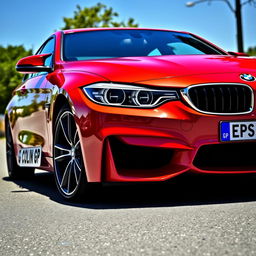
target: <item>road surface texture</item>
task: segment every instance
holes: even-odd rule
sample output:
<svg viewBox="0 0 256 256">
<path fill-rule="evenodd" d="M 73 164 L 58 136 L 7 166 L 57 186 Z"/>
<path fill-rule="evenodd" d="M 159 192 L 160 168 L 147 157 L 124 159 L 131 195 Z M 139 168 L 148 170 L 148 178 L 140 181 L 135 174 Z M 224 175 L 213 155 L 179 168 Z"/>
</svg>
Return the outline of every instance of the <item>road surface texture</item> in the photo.
<svg viewBox="0 0 256 256">
<path fill-rule="evenodd" d="M 4 140 L 1 139 L 0 147 L 0 255 L 124 255 L 243 255 L 241 256 L 256 255 L 256 180 L 254 176 L 227 177 L 223 176 L 198 176 L 183 175 L 167 183 L 141 185 L 105 186 L 100 190 L 96 199 L 90 203 L 71 204 L 64 201 L 57 195 L 52 175 L 47 173 L 37 173 L 33 179 L 25 181 L 12 181 L 7 178 L 5 159 Z"/>
</svg>

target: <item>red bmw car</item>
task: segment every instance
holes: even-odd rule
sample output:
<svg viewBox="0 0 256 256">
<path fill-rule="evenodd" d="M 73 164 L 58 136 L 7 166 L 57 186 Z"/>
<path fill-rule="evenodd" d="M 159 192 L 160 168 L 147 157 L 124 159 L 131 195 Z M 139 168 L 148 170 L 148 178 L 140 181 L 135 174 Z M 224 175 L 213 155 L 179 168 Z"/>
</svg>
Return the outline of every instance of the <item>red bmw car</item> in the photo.
<svg viewBox="0 0 256 256">
<path fill-rule="evenodd" d="M 17 71 L 25 73 L 22 83 L 15 89 L 11 100 L 7 107 L 5 116 L 8 171 L 11 178 L 20 178 L 34 174 L 35 167 L 54 172 L 58 190 L 65 199 L 76 199 L 82 196 L 91 197 L 87 190 L 93 183 L 110 182 L 136 182 L 163 181 L 185 172 L 229 174 L 256 173 L 255 141 L 256 137 L 256 110 L 254 106 L 256 83 L 256 59 L 228 53 L 218 47 L 199 37 L 190 33 L 165 30 L 130 28 L 83 29 L 59 31 L 50 36 L 42 45 L 35 55 L 21 59 L 16 66 Z"/>
</svg>

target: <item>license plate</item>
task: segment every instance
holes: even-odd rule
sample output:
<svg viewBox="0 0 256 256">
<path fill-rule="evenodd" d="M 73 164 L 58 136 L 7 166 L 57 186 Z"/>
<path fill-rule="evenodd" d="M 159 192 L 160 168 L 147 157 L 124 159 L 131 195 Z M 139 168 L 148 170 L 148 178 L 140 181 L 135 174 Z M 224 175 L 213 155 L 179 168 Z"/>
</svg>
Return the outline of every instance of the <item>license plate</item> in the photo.
<svg viewBox="0 0 256 256">
<path fill-rule="evenodd" d="M 32 147 L 28 148 L 24 148 L 20 150 L 19 149 L 18 160 L 18 165 L 22 167 L 40 167 L 41 165 L 41 160 L 42 148 L 40 147 Z"/>
<path fill-rule="evenodd" d="M 235 141 L 252 140 L 256 140 L 256 121 L 236 121 L 234 122 L 221 122 L 220 125 L 220 140 L 223 141 Z"/>
</svg>

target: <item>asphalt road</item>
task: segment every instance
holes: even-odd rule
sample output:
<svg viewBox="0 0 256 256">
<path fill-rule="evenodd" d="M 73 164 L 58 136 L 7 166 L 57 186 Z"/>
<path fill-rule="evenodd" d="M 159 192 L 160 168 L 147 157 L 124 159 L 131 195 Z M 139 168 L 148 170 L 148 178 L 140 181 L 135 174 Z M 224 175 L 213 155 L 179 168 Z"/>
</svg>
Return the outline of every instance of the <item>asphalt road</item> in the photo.
<svg viewBox="0 0 256 256">
<path fill-rule="evenodd" d="M 6 176 L 4 141 L 0 139 L 0 255 L 127 255 L 249 255 L 256 255 L 256 178 L 251 176 L 228 177 L 224 176 L 197 176 L 183 175 L 167 183 L 142 185 L 106 186 L 100 191 L 95 201 L 91 203 L 69 204 L 58 197 L 53 180 L 53 175 L 46 173 L 38 173 L 32 180 L 11 182 Z"/>
</svg>

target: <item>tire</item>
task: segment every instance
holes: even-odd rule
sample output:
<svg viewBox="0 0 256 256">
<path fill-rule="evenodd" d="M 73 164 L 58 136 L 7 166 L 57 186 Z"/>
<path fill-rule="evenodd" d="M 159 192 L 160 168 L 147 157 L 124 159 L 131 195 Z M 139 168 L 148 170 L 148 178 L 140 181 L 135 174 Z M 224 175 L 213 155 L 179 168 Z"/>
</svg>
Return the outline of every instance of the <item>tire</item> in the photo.
<svg viewBox="0 0 256 256">
<path fill-rule="evenodd" d="M 74 118 L 73 114 L 68 107 L 63 107 L 59 112 L 56 119 L 54 128 L 53 133 L 54 142 L 53 147 L 53 156 L 54 168 L 55 180 L 58 190 L 63 198 L 70 201 L 77 201 L 83 199 L 89 199 L 84 197 L 87 193 L 90 186 L 86 178 L 85 170 L 82 153 L 78 132 Z"/>
<path fill-rule="evenodd" d="M 34 175 L 35 168 L 22 167 L 18 166 L 16 158 L 15 153 L 13 142 L 12 134 L 11 132 L 11 128 L 8 120 L 7 119 L 5 128 L 6 134 L 6 154 L 7 166 L 8 174 L 11 179 L 24 179 L 33 177 Z"/>
</svg>

